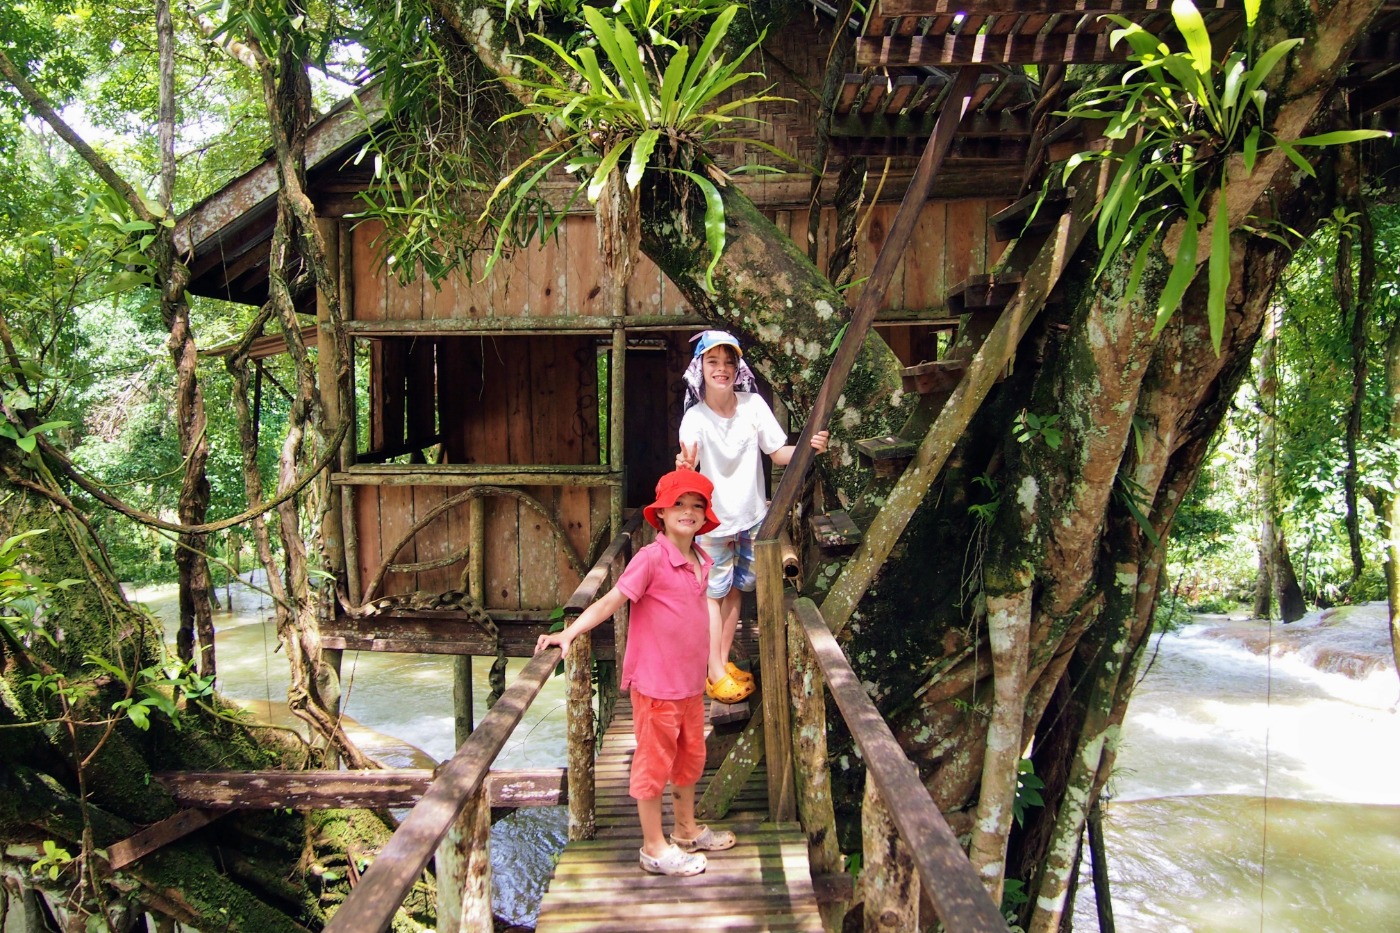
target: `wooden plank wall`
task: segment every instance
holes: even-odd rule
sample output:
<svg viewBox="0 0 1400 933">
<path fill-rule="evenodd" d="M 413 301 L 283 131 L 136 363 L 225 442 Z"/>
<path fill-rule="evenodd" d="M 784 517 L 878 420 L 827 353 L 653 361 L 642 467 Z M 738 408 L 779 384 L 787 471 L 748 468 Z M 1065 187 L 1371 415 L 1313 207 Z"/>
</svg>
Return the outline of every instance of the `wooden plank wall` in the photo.
<svg viewBox="0 0 1400 933">
<path fill-rule="evenodd" d="M 513 498 L 487 498 L 485 510 L 486 560 L 486 607 L 496 609 L 549 609 L 559 606 L 580 580 L 550 527 L 537 511 Z M 417 519 L 464 487 L 426 486 L 354 485 L 345 488 L 354 496 L 361 578 L 367 582 L 378 569 L 384 550 L 398 540 Z M 553 515 L 576 553 L 586 562 L 591 541 L 608 524 L 610 493 L 606 487 L 546 487 L 521 487 Z M 471 537 L 468 505 L 459 504 L 431 521 L 400 551 L 394 563 L 434 560 L 465 548 Z M 416 592 L 438 593 L 466 588 L 466 559 L 447 567 L 413 574 L 389 573 L 375 597 Z"/>
<path fill-rule="evenodd" d="M 370 447 L 431 435 L 436 430 L 425 400 L 436 396 L 445 461 L 450 463 L 579 465 L 599 462 L 596 366 L 598 337 L 538 333 L 529 335 L 400 337 L 372 340 Z M 599 315 L 593 218 L 569 217 L 558 240 L 505 260 L 490 281 L 473 284 L 466 275 L 451 275 L 438 290 L 428 283 L 405 287 L 385 275 L 374 250 L 375 225 L 359 225 L 351 236 L 355 276 L 353 318 L 362 321 L 417 321 L 511 316 Z M 965 201 L 929 202 L 887 296 L 885 310 L 941 313 L 948 288 L 993 263 L 1004 247 L 991 236 L 986 219 L 1005 202 Z M 509 499 L 490 499 L 485 509 L 487 607 L 505 609 L 550 608 L 578 582 L 547 526 L 530 507 Z M 672 456 L 680 402 L 680 371 L 688 357 L 688 330 L 667 334 L 664 372 L 644 365 L 631 389 L 649 395 L 645 405 L 629 399 L 628 504 L 639 504 L 668 457 Z M 354 486 L 362 580 L 371 579 L 384 551 L 421 516 L 461 487 Z M 608 492 L 604 488 L 538 487 L 527 490 L 555 514 L 581 556 L 608 518 Z M 395 562 L 427 561 L 456 551 L 469 540 L 467 511 L 464 505 L 439 517 L 402 550 Z M 629 315 L 685 314 L 690 308 L 650 261 L 644 261 L 629 291 Z M 390 574 L 378 595 L 460 588 L 463 564 L 415 574 Z M 927 327 L 893 325 L 879 330 L 906 365 L 936 356 L 936 334 Z M 856 276 L 867 276 L 898 207 L 878 204 L 861 227 Z M 806 241 L 807 211 L 775 211 L 774 221 L 797 242 Z M 824 264 L 835 211 L 823 211 L 820 264 Z M 638 442 L 638 432 L 656 433 L 664 410 L 664 440 Z"/>
<path fill-rule="evenodd" d="M 377 254 L 381 223 L 365 222 L 354 227 L 351 236 L 356 275 L 352 319 L 359 321 L 413 321 L 490 319 L 504 317 L 603 316 L 595 226 L 592 214 L 567 216 L 556 237 L 549 242 L 503 257 L 487 279 L 479 281 L 485 260 L 477 260 L 470 271 L 454 272 L 436 286 L 423 280 L 404 287 L 384 269 Z M 628 290 L 628 315 L 687 314 L 692 309 L 652 262 L 643 255 Z"/>
</svg>

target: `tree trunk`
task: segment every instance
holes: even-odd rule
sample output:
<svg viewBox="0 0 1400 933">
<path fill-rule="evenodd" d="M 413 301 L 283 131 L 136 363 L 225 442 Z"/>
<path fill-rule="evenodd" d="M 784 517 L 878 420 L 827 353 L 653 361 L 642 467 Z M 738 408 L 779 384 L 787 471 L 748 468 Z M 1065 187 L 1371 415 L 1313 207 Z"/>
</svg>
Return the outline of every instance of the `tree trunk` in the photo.
<svg viewBox="0 0 1400 933">
<path fill-rule="evenodd" d="M 1278 384 L 1276 349 L 1277 332 L 1281 322 L 1282 309 L 1272 309 L 1266 320 L 1260 357 L 1260 380 L 1258 389 L 1261 403 L 1259 453 L 1261 514 L 1260 537 L 1261 562 L 1268 569 L 1264 577 L 1272 586 L 1270 597 L 1285 623 L 1298 620 L 1306 611 L 1306 605 L 1290 558 L 1282 525 L 1277 488 L 1277 450 L 1275 410 Z"/>
</svg>

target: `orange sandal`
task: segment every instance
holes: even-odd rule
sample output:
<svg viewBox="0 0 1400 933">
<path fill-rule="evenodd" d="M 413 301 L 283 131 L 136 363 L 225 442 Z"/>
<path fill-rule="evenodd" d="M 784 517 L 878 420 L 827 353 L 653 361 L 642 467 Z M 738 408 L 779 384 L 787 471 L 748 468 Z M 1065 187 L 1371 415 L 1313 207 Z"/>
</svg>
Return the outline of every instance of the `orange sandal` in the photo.
<svg viewBox="0 0 1400 933">
<path fill-rule="evenodd" d="M 727 674 L 714 683 L 706 678 L 706 694 L 713 699 L 726 704 L 735 704 L 744 700 L 754 693 L 754 687 L 752 683 L 739 683 L 731 675 Z"/>
<path fill-rule="evenodd" d="M 740 668 L 731 662 L 726 662 L 725 667 L 727 672 L 733 679 L 742 684 L 751 684 L 755 681 L 753 674 Z"/>
</svg>

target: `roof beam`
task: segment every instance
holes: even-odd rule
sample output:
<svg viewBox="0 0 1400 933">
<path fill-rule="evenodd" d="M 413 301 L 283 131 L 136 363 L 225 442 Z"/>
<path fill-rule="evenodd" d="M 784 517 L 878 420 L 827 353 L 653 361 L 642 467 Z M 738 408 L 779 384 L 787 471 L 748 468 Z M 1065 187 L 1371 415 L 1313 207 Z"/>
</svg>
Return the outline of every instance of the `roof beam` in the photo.
<svg viewBox="0 0 1400 933">
<path fill-rule="evenodd" d="M 881 0 L 878 11 L 884 17 L 962 14 L 969 15 L 1020 14 L 1079 14 L 1128 13 L 1147 11 L 1170 11 L 1172 0 Z M 1243 10 L 1242 0 L 1201 0 L 1195 5 L 1203 12 L 1210 10 Z"/>
<path fill-rule="evenodd" d="M 858 67 L 892 67 L 896 66 L 955 67 L 968 65 L 1061 64 L 1083 64 L 1126 61 L 1129 48 L 1125 42 L 1115 50 L 1109 48 L 1108 33 L 1081 33 L 1038 35 L 960 35 L 913 37 L 894 36 L 856 40 L 856 58 Z"/>
</svg>

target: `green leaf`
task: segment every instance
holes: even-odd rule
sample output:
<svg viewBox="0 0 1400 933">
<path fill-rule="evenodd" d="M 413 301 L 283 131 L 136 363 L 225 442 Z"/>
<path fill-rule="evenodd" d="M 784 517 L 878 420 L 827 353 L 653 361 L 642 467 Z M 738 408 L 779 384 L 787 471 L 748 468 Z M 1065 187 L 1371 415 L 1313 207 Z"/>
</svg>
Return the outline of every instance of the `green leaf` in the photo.
<svg viewBox="0 0 1400 933">
<path fill-rule="evenodd" d="M 847 321 L 838 329 L 824 355 L 828 357 L 834 355 L 838 348 L 848 329 L 850 321 Z"/>
<path fill-rule="evenodd" d="M 1359 129 L 1357 130 L 1345 130 L 1335 131 L 1313 136 L 1303 137 L 1292 141 L 1292 146 L 1327 146 L 1343 144 L 1378 138 L 1387 138 L 1393 136 L 1390 132 L 1379 130 L 1371 130 Z"/>
<path fill-rule="evenodd" d="M 1199 227 L 1197 216 L 1193 213 L 1183 221 L 1185 225 L 1173 267 L 1160 296 L 1156 320 L 1153 331 L 1153 337 L 1157 336 L 1180 304 L 1185 291 L 1194 276 L 1196 268 L 1195 256 Z"/>
<path fill-rule="evenodd" d="M 1222 185 L 1217 203 L 1217 210 L 1212 233 L 1212 240 L 1208 271 L 1209 286 L 1207 312 L 1212 345 L 1218 357 L 1221 352 L 1225 311 L 1225 299 L 1230 277 L 1230 253 L 1228 216 L 1225 207 L 1225 189 Z"/>
<path fill-rule="evenodd" d="M 690 178 L 700 189 L 705 197 L 706 205 L 704 224 L 707 244 L 711 252 L 711 260 L 705 271 L 705 286 L 708 293 L 713 294 L 714 288 L 712 276 L 724 249 L 726 236 L 724 206 L 720 193 L 710 180 L 696 173 L 684 170 L 677 170 L 679 174 Z M 731 8 L 725 12 L 730 12 L 735 8 Z"/>
<path fill-rule="evenodd" d="M 630 139 L 613 146 L 603 157 L 595 171 L 588 185 L 587 192 L 587 197 L 590 203 L 596 204 L 607 181 L 625 151 L 632 144 Z"/>
<path fill-rule="evenodd" d="M 1172 16 L 1187 45 L 1195 70 L 1202 75 L 1209 73 L 1213 61 L 1210 37 L 1201 14 L 1191 0 L 1172 0 Z"/>
<path fill-rule="evenodd" d="M 1253 168 L 1257 158 L 1259 140 L 1262 129 L 1257 125 L 1252 127 L 1246 135 L 1243 146 L 1243 158 L 1246 175 L 1252 174 Z"/>
<path fill-rule="evenodd" d="M 625 178 L 628 189 L 635 191 L 640 183 L 652 153 L 659 139 L 660 133 L 657 129 L 649 129 L 642 133 L 632 147 L 632 156 Z"/>
</svg>

